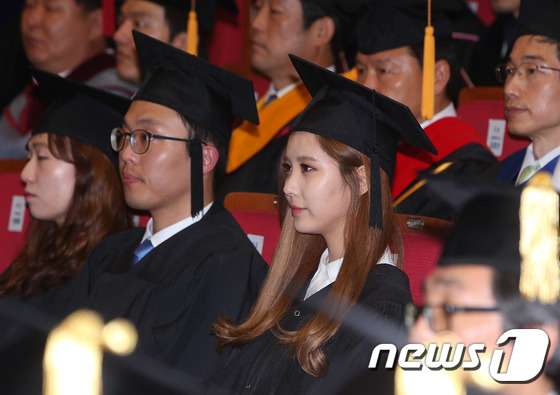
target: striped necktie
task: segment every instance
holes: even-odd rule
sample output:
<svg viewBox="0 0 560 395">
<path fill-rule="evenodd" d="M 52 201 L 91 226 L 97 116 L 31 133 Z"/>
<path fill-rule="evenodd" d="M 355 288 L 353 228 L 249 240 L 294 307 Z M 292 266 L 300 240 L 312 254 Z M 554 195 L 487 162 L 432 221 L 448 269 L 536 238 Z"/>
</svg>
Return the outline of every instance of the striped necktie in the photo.
<svg viewBox="0 0 560 395">
<path fill-rule="evenodd" d="M 134 251 L 133 265 L 135 265 L 146 255 L 151 251 L 154 247 L 150 239 L 150 237 L 149 237 L 143 241 Z"/>
</svg>

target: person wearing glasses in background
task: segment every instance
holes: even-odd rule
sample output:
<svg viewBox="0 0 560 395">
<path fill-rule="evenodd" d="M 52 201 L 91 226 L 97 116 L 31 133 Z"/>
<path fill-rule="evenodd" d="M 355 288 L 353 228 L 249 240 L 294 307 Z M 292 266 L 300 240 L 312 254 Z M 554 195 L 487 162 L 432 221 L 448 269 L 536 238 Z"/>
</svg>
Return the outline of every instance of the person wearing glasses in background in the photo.
<svg viewBox="0 0 560 395">
<path fill-rule="evenodd" d="M 552 173 L 557 163 L 560 152 L 560 27 L 557 17 L 560 12 L 560 0 L 545 0 L 529 18 L 516 42 L 510 55 L 508 63 L 499 65 L 496 69 L 498 78 L 504 83 L 505 93 L 505 114 L 507 122 L 507 128 L 512 134 L 530 138 L 531 144 L 527 147 L 510 155 L 492 169 L 489 173 L 499 180 L 522 185 L 540 169 Z"/>
<path fill-rule="evenodd" d="M 223 170 L 234 115 L 258 122 L 257 112 L 251 82 L 165 43 L 138 32 L 134 33 L 142 70 L 146 77 L 124 118 L 122 128 L 114 128 L 111 138 L 113 148 L 119 152 L 119 167 L 127 204 L 134 209 L 149 211 L 151 217 L 146 228 L 138 228 L 106 238 L 94 248 L 81 275 L 73 285 L 75 300 L 73 308 L 85 307 L 98 311 L 106 321 L 118 317 L 126 318 L 136 326 L 139 335 L 138 352 L 177 367 L 197 378 L 209 374 L 226 360 L 228 353 L 218 354 L 215 349 L 216 338 L 211 333 L 212 323 L 224 314 L 239 320 L 246 318 L 267 272 L 267 265 L 229 212 L 213 199 L 213 178 Z"/>
<path fill-rule="evenodd" d="M 545 193 L 541 182 L 538 193 L 531 182 L 523 189 L 501 183 L 460 178 L 430 179 L 428 184 L 450 203 L 459 209 L 456 222 L 447 239 L 437 268 L 427 279 L 424 286 L 424 306 L 417 307 L 414 321 L 411 313 L 406 323 L 412 325 L 409 342 L 413 343 L 434 341 L 435 335 L 453 332 L 456 341 L 467 346 L 482 342 L 487 348 L 478 354 L 481 361 L 488 361 L 497 347 L 497 340 L 506 330 L 528 328 L 544 329 L 550 340 L 545 371 L 530 383 L 498 384 L 491 378 L 487 377 L 493 385 L 482 389 L 507 394 L 554 395 L 559 383 L 559 356 L 557 351 L 560 326 L 559 280 L 557 243 L 558 225 L 558 196 L 551 187 L 550 177 L 540 172 L 533 181 L 549 178 Z M 502 348 L 508 362 L 514 342 L 510 342 Z M 473 374 L 488 374 L 488 366 L 484 365 Z M 532 249 L 538 251 L 538 260 L 531 261 Z M 528 275 L 534 272 L 543 274 L 541 278 Z M 464 361 L 471 359 L 465 352 Z M 549 295 L 544 292 L 554 290 Z M 533 283 L 534 288 L 526 286 Z"/>
</svg>

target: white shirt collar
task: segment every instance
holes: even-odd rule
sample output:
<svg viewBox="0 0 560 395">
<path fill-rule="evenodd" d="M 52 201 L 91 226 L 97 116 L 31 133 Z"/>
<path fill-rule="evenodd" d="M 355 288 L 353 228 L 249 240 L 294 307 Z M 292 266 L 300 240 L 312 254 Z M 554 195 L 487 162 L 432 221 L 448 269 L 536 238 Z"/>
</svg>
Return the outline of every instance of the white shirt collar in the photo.
<svg viewBox="0 0 560 395">
<path fill-rule="evenodd" d="M 545 166 L 551 161 L 558 156 L 560 156 L 560 146 L 555 148 L 547 153 L 542 157 L 538 159 L 535 158 L 533 147 L 533 142 L 527 148 L 524 159 L 522 165 L 520 169 L 523 169 L 528 166 L 532 166 L 538 164 L 541 169 Z M 516 178 L 516 184 L 521 174 L 521 170 Z M 556 169 L 554 172 L 556 173 Z"/>
<path fill-rule="evenodd" d="M 331 284 L 335 281 L 337 277 L 344 259 L 343 257 L 329 263 L 329 253 L 327 248 L 323 253 L 320 259 L 318 267 L 315 273 L 310 282 L 310 286 L 315 278 L 318 274 L 321 266 L 326 267 L 327 277 L 322 281 L 321 286 L 317 291 L 322 289 Z M 386 248 L 381 258 L 377 264 L 389 264 L 395 267 L 397 259 L 397 254 L 392 254 L 389 248 Z M 304 299 L 306 299 L 313 294 L 309 294 L 309 287 Z"/>
<path fill-rule="evenodd" d="M 270 96 L 275 95 L 276 95 L 277 100 L 278 99 L 285 95 L 297 86 L 300 82 L 300 81 L 291 84 L 279 90 L 276 90 L 276 89 L 272 83 L 271 83 L 267 92 L 265 96 L 265 102 L 267 102 Z M 335 65 L 330 65 L 327 69 L 333 72 L 337 71 L 336 70 Z"/>
<path fill-rule="evenodd" d="M 541 158 L 537 159 L 534 154 L 533 143 L 531 143 L 527 148 L 522 166 L 521 168 L 531 165 L 539 164 L 541 168 L 545 166 L 552 160 L 556 157 L 560 155 L 560 146 L 557 147 L 550 151 Z"/>
<path fill-rule="evenodd" d="M 151 241 L 154 248 L 165 241 L 181 231 L 185 229 L 195 223 L 201 220 L 211 207 L 213 202 L 205 206 L 203 210 L 194 217 L 189 217 L 185 219 L 179 221 L 165 228 L 154 234 L 153 233 L 153 218 L 150 218 L 146 226 L 146 229 L 142 239 L 142 242 L 149 237 L 151 237 Z"/>
<path fill-rule="evenodd" d="M 423 129 L 436 122 L 443 118 L 450 117 L 457 117 L 457 114 L 454 106 L 451 102 L 447 107 L 433 116 L 432 119 L 424 121 L 420 125 Z"/>
</svg>

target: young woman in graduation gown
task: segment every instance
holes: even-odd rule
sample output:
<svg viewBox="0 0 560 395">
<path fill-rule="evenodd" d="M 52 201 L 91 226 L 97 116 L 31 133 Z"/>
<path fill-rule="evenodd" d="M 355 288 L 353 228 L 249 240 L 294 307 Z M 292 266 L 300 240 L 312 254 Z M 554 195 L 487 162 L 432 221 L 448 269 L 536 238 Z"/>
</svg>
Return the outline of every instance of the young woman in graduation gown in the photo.
<svg viewBox="0 0 560 395">
<path fill-rule="evenodd" d="M 236 347 L 229 361 L 209 382 L 214 390 L 235 393 L 306 393 L 328 389 L 325 385 L 344 367 L 350 357 L 362 356 L 365 369 L 375 344 L 348 323 L 359 322 L 358 311 L 386 324 L 385 329 L 390 331 L 403 324 L 405 305 L 412 300 L 407 276 L 402 270 L 402 238 L 391 207 L 390 174 L 394 163 L 397 133 L 385 129 L 383 139 L 371 138 L 375 131 L 366 126 L 374 119 L 371 99 L 376 93 L 312 64 L 296 58 L 294 64 L 314 99 L 294 123 L 282 161 L 279 174 L 280 209 L 284 216 L 281 237 L 268 275 L 259 297 L 246 321 L 238 325 L 223 317 L 213 327 L 219 338 L 218 347 Z M 392 385 L 392 374 L 381 368 L 376 383 L 381 387 Z M 384 142 L 389 140 L 388 148 L 383 148 Z"/>
<path fill-rule="evenodd" d="M 20 175 L 25 187 L 26 200 L 31 216 L 26 242 L 20 254 L 0 278 L 0 295 L 16 295 L 23 296 L 42 295 L 47 291 L 63 284 L 80 273 L 89 252 L 104 236 L 127 229 L 131 226 L 129 212 L 125 204 L 122 186 L 116 166 L 117 158 L 110 145 L 110 133 L 112 128 L 119 125 L 129 103 L 126 99 L 38 70 L 33 73 L 42 89 L 53 101 L 34 129 L 27 145 L 28 161 Z"/>
</svg>

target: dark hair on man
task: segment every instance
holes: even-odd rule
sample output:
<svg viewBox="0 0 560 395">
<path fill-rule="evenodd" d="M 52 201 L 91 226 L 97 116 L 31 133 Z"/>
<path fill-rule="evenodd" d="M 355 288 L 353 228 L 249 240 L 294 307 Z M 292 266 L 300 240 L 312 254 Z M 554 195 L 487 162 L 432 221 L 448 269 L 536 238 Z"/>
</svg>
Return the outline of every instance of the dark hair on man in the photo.
<svg viewBox="0 0 560 395">
<path fill-rule="evenodd" d="M 188 139 L 198 138 L 201 141 L 207 143 L 212 143 L 218 151 L 219 157 L 214 170 L 214 186 L 217 180 L 221 178 L 225 172 L 227 154 L 228 144 L 223 138 L 216 138 L 215 133 L 211 133 L 210 131 L 189 118 L 184 116 L 183 114 L 178 113 L 180 118 L 188 132 Z"/>
<path fill-rule="evenodd" d="M 560 59 L 560 40 L 551 37 L 545 36 L 535 36 L 538 42 L 553 45 L 557 46 L 556 47 L 556 56 L 559 61 Z"/>
<path fill-rule="evenodd" d="M 528 301 L 522 298 L 519 289 L 519 275 L 506 274 L 495 271 L 493 282 L 493 293 L 501 313 L 503 317 L 504 329 L 522 328 L 551 323 L 560 321 L 560 303 L 545 305 L 535 302 Z"/>
<path fill-rule="evenodd" d="M 518 328 L 527 328 L 554 323 L 557 325 L 560 321 L 560 302 L 548 305 L 528 301 L 522 298 L 519 289 L 519 276 L 515 276 L 510 274 L 505 274 L 494 271 L 493 290 L 494 297 L 502 315 L 504 330 L 508 330 Z M 560 382 L 560 345 L 556 350 L 550 349 L 548 353 L 552 355 L 548 361 L 545 368 L 546 375 L 558 385 Z"/>
<path fill-rule="evenodd" d="M 450 72 L 450 77 L 447 85 L 445 91 L 447 98 L 453 102 L 456 103 L 460 89 L 461 89 L 460 68 L 461 68 L 456 51 L 456 46 L 451 38 L 447 38 L 443 39 L 436 39 L 436 61 L 441 60 L 445 60 L 449 64 Z M 423 66 L 423 43 L 414 44 L 409 46 L 414 57 L 416 57 L 420 65 Z"/>
<path fill-rule="evenodd" d="M 93 11 L 102 7 L 102 3 L 101 0 L 75 0 L 76 4 L 83 8 L 83 9 L 85 13 L 89 13 Z"/>
<path fill-rule="evenodd" d="M 180 11 L 174 8 L 164 7 L 165 11 L 165 18 L 170 30 L 170 42 L 179 34 L 185 32 L 188 22 L 188 13 Z M 198 56 L 203 59 L 207 60 L 208 58 L 210 36 L 204 32 L 199 27 L 199 35 Z"/>
<path fill-rule="evenodd" d="M 300 0 L 302 9 L 304 28 L 307 29 L 317 20 L 326 16 L 332 18 L 335 24 L 335 32 L 330 42 L 330 46 L 333 57 L 336 59 L 338 55 L 343 49 L 343 42 L 341 22 L 338 16 L 331 12 L 329 12 L 317 4 L 306 0 Z"/>
</svg>

